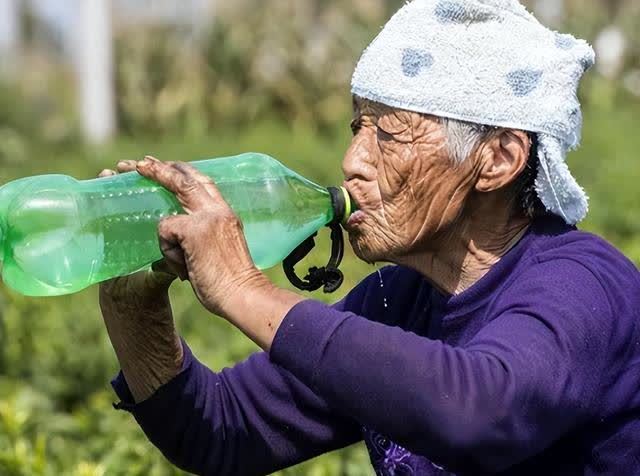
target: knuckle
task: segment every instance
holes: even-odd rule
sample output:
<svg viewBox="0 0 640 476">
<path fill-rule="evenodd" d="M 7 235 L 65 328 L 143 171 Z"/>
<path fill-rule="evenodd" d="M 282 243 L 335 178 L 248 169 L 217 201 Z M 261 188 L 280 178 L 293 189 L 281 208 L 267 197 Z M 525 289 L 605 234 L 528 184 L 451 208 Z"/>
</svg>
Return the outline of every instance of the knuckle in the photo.
<svg viewBox="0 0 640 476">
<path fill-rule="evenodd" d="M 158 223 L 158 230 L 159 234 L 164 235 L 165 235 L 171 232 L 173 228 L 173 222 L 172 217 L 166 217 L 161 219 Z"/>
<path fill-rule="evenodd" d="M 173 164 L 174 167 L 182 173 L 186 175 L 192 175 L 197 176 L 199 173 L 195 167 L 194 167 L 190 164 L 184 162 L 178 161 Z"/>
<path fill-rule="evenodd" d="M 179 180 L 179 186 L 183 191 L 188 193 L 193 191 L 197 188 L 198 184 L 197 180 L 193 179 L 195 178 L 191 176 L 182 176 Z"/>
<path fill-rule="evenodd" d="M 123 161 L 118 162 L 117 167 L 116 165 L 118 171 L 125 172 L 131 171 L 136 169 L 137 162 L 135 161 L 129 160 L 125 160 Z"/>
<path fill-rule="evenodd" d="M 227 209 L 223 210 L 216 214 L 220 223 L 224 224 L 226 226 L 231 227 L 242 228 L 242 223 L 238 216 L 231 210 Z"/>
</svg>

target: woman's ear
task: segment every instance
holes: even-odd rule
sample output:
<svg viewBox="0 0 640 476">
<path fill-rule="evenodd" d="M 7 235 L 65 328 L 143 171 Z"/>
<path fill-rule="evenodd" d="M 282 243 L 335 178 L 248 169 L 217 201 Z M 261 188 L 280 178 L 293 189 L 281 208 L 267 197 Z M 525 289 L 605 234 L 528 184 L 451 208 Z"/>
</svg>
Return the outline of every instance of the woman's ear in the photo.
<svg viewBox="0 0 640 476">
<path fill-rule="evenodd" d="M 480 171 L 475 188 L 478 192 L 489 192 L 497 190 L 513 183 L 518 176 L 524 169 L 528 160 L 531 145 L 529 137 L 524 131 L 504 129 L 498 132 L 482 147 L 478 149 L 480 165 Z"/>
</svg>

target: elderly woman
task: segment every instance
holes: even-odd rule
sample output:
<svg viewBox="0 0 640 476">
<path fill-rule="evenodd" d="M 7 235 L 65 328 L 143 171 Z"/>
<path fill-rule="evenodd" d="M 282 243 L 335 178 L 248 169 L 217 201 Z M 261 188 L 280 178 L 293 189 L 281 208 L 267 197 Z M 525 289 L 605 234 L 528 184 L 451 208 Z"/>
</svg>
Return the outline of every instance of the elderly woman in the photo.
<svg viewBox="0 0 640 476">
<path fill-rule="evenodd" d="M 359 207 L 346 226 L 354 252 L 364 261 L 395 263 L 368 277 L 337 304 L 329 306 L 275 286 L 252 264 L 242 233 L 242 227 L 211 181 L 187 165 L 153 160 L 120 164 L 120 170 L 136 169 L 175 193 L 187 213 L 161 221 L 159 236 L 167 270 L 118 279 L 101 287 L 100 304 L 122 371 L 113 384 L 122 401 L 117 406 L 131 412 L 151 441 L 177 466 L 198 474 L 235 475 L 266 474 L 364 439 L 377 475 L 495 474 L 526 475 L 640 474 L 640 272 L 606 241 L 575 228 L 586 212 L 586 198 L 563 162 L 568 149 L 577 145 L 581 119 L 575 92 L 580 77 L 594 60 L 587 43 L 545 29 L 515 0 L 415 0 L 401 8 L 365 52 L 354 74 L 354 139 L 344 158 L 345 185 Z M 217 374 L 198 361 L 175 330 L 167 290 L 175 274 L 189 280 L 199 300 L 209 311 L 225 318 L 265 350 Z"/>
</svg>

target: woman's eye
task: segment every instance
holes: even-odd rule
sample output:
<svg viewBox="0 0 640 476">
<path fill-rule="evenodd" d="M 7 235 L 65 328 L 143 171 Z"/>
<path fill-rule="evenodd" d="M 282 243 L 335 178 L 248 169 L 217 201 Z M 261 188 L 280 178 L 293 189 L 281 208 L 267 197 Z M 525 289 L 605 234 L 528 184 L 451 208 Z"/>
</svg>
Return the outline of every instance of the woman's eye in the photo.
<svg viewBox="0 0 640 476">
<path fill-rule="evenodd" d="M 378 126 L 377 127 L 377 135 L 379 140 L 386 141 L 390 141 L 394 139 L 394 136 Z"/>
</svg>

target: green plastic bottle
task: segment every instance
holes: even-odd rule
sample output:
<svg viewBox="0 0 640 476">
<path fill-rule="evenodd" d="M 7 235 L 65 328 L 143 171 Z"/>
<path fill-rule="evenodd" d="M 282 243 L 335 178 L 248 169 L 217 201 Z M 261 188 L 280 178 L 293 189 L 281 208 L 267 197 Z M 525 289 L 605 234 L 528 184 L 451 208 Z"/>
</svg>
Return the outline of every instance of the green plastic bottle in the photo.
<svg viewBox="0 0 640 476">
<path fill-rule="evenodd" d="M 114 277 L 127 275 L 145 268 L 162 257 L 157 240 L 157 224 L 162 217 L 183 212 L 174 196 L 165 189 L 135 172 L 110 177 L 80 181 L 66 175 L 46 175 L 24 178 L 11 182 L 0 188 L 0 256 L 3 282 L 15 290 L 27 296 L 52 296 L 74 293 L 94 284 Z M 276 265 L 309 236 L 330 222 L 348 217 L 351 203 L 345 189 L 328 189 L 315 184 L 287 168 L 276 160 L 264 154 L 248 153 L 237 156 L 191 162 L 197 169 L 213 178 L 222 195 L 243 222 L 245 235 L 251 255 L 257 267 L 264 269 Z M 340 195 L 342 203 L 338 206 L 335 198 Z"/>
</svg>

